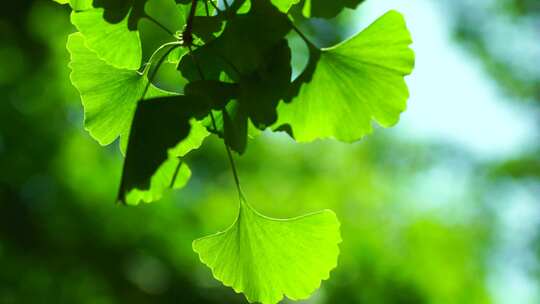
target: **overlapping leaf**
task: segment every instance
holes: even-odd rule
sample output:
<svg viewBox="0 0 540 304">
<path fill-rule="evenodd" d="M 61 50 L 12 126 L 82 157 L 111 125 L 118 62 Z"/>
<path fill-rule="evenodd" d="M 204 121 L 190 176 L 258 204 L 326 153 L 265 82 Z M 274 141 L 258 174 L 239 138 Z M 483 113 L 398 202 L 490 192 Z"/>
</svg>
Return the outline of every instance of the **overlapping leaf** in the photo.
<svg viewBox="0 0 540 304">
<path fill-rule="evenodd" d="M 355 8 L 363 0 L 286 0 L 234 1 L 225 12 L 214 12 L 211 5 L 206 17 L 206 6 L 200 4 L 196 12 L 193 31 L 198 46 L 192 55 L 185 55 L 186 50 L 171 54 L 172 46 L 154 52 L 165 43 L 175 40 L 186 23 L 191 0 L 70 0 L 74 12 L 71 20 L 81 32 L 70 36 L 68 46 L 71 56 L 72 82 L 81 94 L 85 112 L 85 127 L 96 140 L 105 146 L 120 137 L 123 149 L 127 150 L 118 199 L 129 204 L 156 201 L 168 189 L 183 187 L 192 175 L 184 160 L 184 155 L 201 145 L 209 130 L 223 138 L 228 146 L 241 154 L 245 151 L 247 138 L 254 124 L 260 131 L 271 125 L 277 130 L 286 130 L 298 141 L 309 141 L 319 138 L 334 138 L 348 142 L 356 140 L 371 132 L 373 121 L 385 127 L 395 124 L 405 107 L 408 93 L 404 78 L 414 67 L 414 54 L 409 48 L 411 40 L 401 14 L 392 11 L 386 14 L 361 33 L 333 48 L 319 49 L 310 44 L 310 58 L 306 70 L 291 84 L 291 51 L 284 37 L 293 27 L 286 13 L 297 3 L 306 16 L 331 18 L 346 8 Z M 242 199 L 235 223 L 225 231 L 194 241 L 193 248 L 219 281 L 244 294 L 250 302 L 275 304 L 285 296 L 291 299 L 305 299 L 325 280 L 336 265 L 340 241 L 339 224 L 334 213 L 325 211 L 285 220 L 273 219 L 260 214 Z M 169 77 L 182 88 L 159 81 L 161 71 L 173 72 L 177 62 L 185 79 Z M 152 74 L 153 80 L 184 94 L 164 97 L 165 93 L 152 86 L 146 76 Z M 152 53 L 165 59 L 145 65 Z M 144 74 L 139 72 L 145 66 Z"/>
<path fill-rule="evenodd" d="M 248 118 L 258 128 L 263 129 L 275 122 L 277 118 L 276 108 L 280 100 L 284 97 L 290 83 L 291 72 L 290 59 L 290 50 L 284 37 L 291 29 L 291 24 L 287 17 L 267 1 L 253 2 L 250 12 L 244 15 L 238 15 L 228 21 L 225 29 L 219 37 L 194 52 L 192 56 L 185 56 L 180 64 L 181 71 L 186 78 L 194 81 L 202 78 L 220 81 L 224 79 L 234 83 L 237 93 L 230 98 L 235 100 L 235 105 L 223 110 L 221 114 L 224 130 L 220 135 L 224 136 L 226 143 L 239 153 L 244 153 L 247 135 Z"/>
<path fill-rule="evenodd" d="M 74 33 L 68 39 L 67 47 L 71 55 L 71 61 L 69 65 L 72 70 L 71 81 L 80 93 L 85 113 L 85 127 L 100 144 L 107 145 L 119 137 L 126 140 L 137 101 L 141 99 L 146 82 L 142 76 L 135 71 L 115 68 L 102 60 L 86 46 L 84 37 L 79 33 Z"/>
<path fill-rule="evenodd" d="M 98 0 L 71 0 L 71 5 L 74 10 L 71 17 L 72 22 L 87 40 L 88 47 L 95 52 L 101 59 L 118 68 L 137 69 L 141 66 L 142 62 L 148 60 L 153 51 L 163 44 L 175 40 L 175 34 L 181 31 L 186 23 L 189 7 L 185 5 L 177 5 L 174 0 L 155 0 L 151 1 L 143 0 L 138 1 L 128 0 L 106 1 Z M 204 13 L 204 9 L 200 6 L 199 14 Z M 205 33 L 212 30 L 207 29 Z"/>
<path fill-rule="evenodd" d="M 145 6 L 145 15 L 138 22 L 137 27 L 141 42 L 142 48 L 142 57 L 144 61 L 147 61 L 157 48 L 158 49 L 162 45 L 175 40 L 174 34 L 182 29 L 186 22 L 186 17 L 184 12 L 186 8 L 177 6 L 174 0 L 153 0 L 147 2 Z"/>
<path fill-rule="evenodd" d="M 204 139 L 208 134 L 204 128 L 194 119 L 206 116 L 210 110 L 210 105 L 188 96 L 173 96 L 147 100 L 139 102 L 130 133 L 118 200 L 132 204 L 137 204 L 140 200 L 150 202 L 160 197 L 164 190 L 183 186 L 189 177 L 189 173 L 181 158 L 190 151 L 199 147 Z"/>
<path fill-rule="evenodd" d="M 330 271 L 337 266 L 339 250 L 338 245 L 341 241 L 338 221 L 334 213 L 328 210 L 290 219 L 276 219 L 267 217 L 257 212 L 247 202 L 242 201 L 237 219 L 233 225 L 223 232 L 193 241 L 193 250 L 199 254 L 200 260 L 210 268 L 216 279 L 231 287 L 237 292 L 243 292 L 250 303 L 257 302 L 267 304 L 277 303 L 285 296 L 294 300 L 305 299 L 320 286 L 322 280 L 328 279 Z"/>
<path fill-rule="evenodd" d="M 69 65 L 72 70 L 70 77 L 73 84 L 79 91 L 84 108 L 85 117 L 84 121 L 85 127 L 93 137 L 102 145 L 108 145 L 119 137 L 121 138 L 121 147 L 125 150 L 130 127 L 137 102 L 142 99 L 142 95 L 148 83 L 146 77 L 134 70 L 120 69 L 112 66 L 103 61 L 92 51 L 87 46 L 84 38 L 79 32 L 69 36 L 67 46 L 72 58 Z M 166 95 L 167 93 L 159 90 L 150 85 L 147 94 L 147 98 Z"/>
<path fill-rule="evenodd" d="M 408 90 L 403 76 L 410 74 L 414 65 L 414 52 L 408 47 L 412 41 L 401 14 L 395 11 L 390 11 L 360 33 L 347 41 L 334 47 L 321 50 L 311 48 L 311 60 L 306 70 L 296 81 L 297 89 L 288 103 L 282 103 L 278 109 L 279 119 L 276 125 L 279 129 L 289 130 L 297 141 L 305 142 L 320 138 L 333 138 L 347 142 L 356 141 L 372 131 L 372 120 L 385 127 L 393 126 L 398 120 L 401 112 L 405 110 Z"/>
<path fill-rule="evenodd" d="M 71 18 L 72 22 L 86 39 L 86 42 L 89 48 L 96 52 L 99 58 L 106 62 L 119 68 L 135 70 L 141 66 L 142 57 L 142 50 L 138 32 L 128 30 L 128 20 L 127 18 L 117 23 L 110 23 L 103 19 L 104 9 L 90 9 L 82 11 L 73 11 Z"/>
</svg>

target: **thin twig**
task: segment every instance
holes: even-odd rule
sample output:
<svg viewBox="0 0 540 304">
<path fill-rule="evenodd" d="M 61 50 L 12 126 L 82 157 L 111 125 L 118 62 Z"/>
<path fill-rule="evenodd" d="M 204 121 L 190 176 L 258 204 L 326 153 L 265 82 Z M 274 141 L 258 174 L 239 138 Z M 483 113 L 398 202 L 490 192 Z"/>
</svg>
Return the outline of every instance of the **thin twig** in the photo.
<svg viewBox="0 0 540 304">
<path fill-rule="evenodd" d="M 236 187 L 238 192 L 241 203 L 245 199 L 242 192 L 240 184 L 239 176 L 237 171 L 233 156 L 230 148 L 224 140 L 224 144 L 228 157 Z M 197 68 L 201 80 L 205 79 L 203 72 L 196 59 L 192 51 L 191 47 L 188 46 L 189 54 Z M 210 112 L 210 117 L 212 122 L 212 126 L 217 132 L 217 124 L 214 116 L 212 110 Z"/>
</svg>

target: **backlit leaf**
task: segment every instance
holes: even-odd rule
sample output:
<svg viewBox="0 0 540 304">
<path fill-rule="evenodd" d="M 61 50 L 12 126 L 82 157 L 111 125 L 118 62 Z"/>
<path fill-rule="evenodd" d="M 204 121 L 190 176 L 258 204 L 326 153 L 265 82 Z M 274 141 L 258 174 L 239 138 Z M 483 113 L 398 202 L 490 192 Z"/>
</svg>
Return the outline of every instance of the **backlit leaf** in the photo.
<svg viewBox="0 0 540 304">
<path fill-rule="evenodd" d="M 279 117 L 276 126 L 280 129 L 291 130 L 293 137 L 298 141 L 304 142 L 320 138 L 333 138 L 347 142 L 355 141 L 372 132 L 372 120 L 384 127 L 389 127 L 397 123 L 401 112 L 405 110 L 409 92 L 403 77 L 411 73 L 414 65 L 414 52 L 408 47 L 412 42 L 401 13 L 390 11 L 356 36 L 334 47 L 321 50 L 311 48 L 311 60 L 306 70 L 296 81 L 299 90 L 289 103 L 281 103 L 278 109 Z"/>
<path fill-rule="evenodd" d="M 116 68 L 99 59 L 97 55 L 87 47 L 84 37 L 79 33 L 74 33 L 68 39 L 67 47 L 71 55 L 71 61 L 69 65 L 72 70 L 71 81 L 80 93 L 84 109 L 85 117 L 84 121 L 85 127 L 93 137 L 102 145 L 108 145 L 121 136 L 121 146 L 125 147 L 127 143 L 127 138 L 137 103 L 142 97 L 147 81 L 145 77 L 136 71 Z M 150 86 L 149 96 L 163 94 Z"/>
<path fill-rule="evenodd" d="M 151 202 L 159 199 L 165 190 L 183 187 L 187 182 L 191 173 L 181 158 L 194 149 L 198 149 L 208 134 L 205 128 L 192 118 L 205 116 L 210 109 L 192 98 L 184 96 L 174 96 L 143 101 L 138 104 L 129 139 L 118 199 L 129 204 L 136 204 L 141 201 Z"/>
<path fill-rule="evenodd" d="M 96 53 L 98 57 L 109 64 L 119 68 L 134 70 L 138 69 L 141 65 L 142 57 L 142 49 L 138 31 L 128 31 L 128 20 L 127 18 L 118 23 L 110 23 L 103 19 L 104 9 L 90 9 L 78 12 L 74 11 L 71 16 L 71 21 L 86 39 L 87 46 Z"/>
<path fill-rule="evenodd" d="M 275 304 L 285 296 L 293 300 L 306 299 L 320 286 L 322 280 L 328 279 L 330 271 L 337 266 L 339 250 L 338 245 L 341 241 L 338 220 L 332 211 L 327 210 L 289 219 L 273 219 L 260 214 L 245 202 L 242 202 L 235 223 L 225 231 L 193 241 L 193 248 L 199 255 L 201 261 L 211 269 L 214 277 L 238 292 L 242 292 L 251 303 Z"/>
</svg>

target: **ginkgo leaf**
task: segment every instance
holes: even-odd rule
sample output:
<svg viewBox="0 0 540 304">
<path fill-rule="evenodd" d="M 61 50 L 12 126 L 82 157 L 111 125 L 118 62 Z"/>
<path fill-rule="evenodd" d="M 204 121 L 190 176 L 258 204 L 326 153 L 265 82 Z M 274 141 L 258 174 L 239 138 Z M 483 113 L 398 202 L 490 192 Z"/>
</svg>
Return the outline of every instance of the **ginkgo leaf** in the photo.
<svg viewBox="0 0 540 304">
<path fill-rule="evenodd" d="M 182 157 L 201 146 L 204 140 L 209 134 L 205 127 L 195 120 L 191 120 L 191 127 L 189 135 L 174 147 L 168 150 L 168 159 L 162 163 L 151 177 L 147 188 L 141 187 L 131 189 L 125 196 L 125 202 L 130 205 L 135 205 L 141 202 L 149 203 L 159 200 L 168 189 L 179 189 L 185 187 L 191 176 L 191 171 L 184 161 Z"/>
<path fill-rule="evenodd" d="M 164 163 L 167 163 L 168 159 L 182 157 L 191 150 L 199 147 L 208 133 L 200 125 L 195 119 L 201 119 L 209 114 L 211 105 L 203 99 L 197 99 L 191 96 L 178 95 L 174 96 L 156 98 L 139 102 L 131 127 L 120 187 L 117 200 L 124 202 L 131 191 L 135 189 L 147 191 L 154 196 L 163 192 L 163 183 L 155 183 L 156 172 L 159 178 L 163 175 L 160 170 Z M 169 184 L 174 184 L 172 171 L 168 168 Z M 198 127 L 193 133 L 192 126 Z M 190 134 L 194 137 L 189 138 Z"/>
<path fill-rule="evenodd" d="M 147 61 L 156 49 L 157 49 L 162 45 L 175 40 L 174 34 L 178 31 L 181 31 L 186 22 L 184 12 L 184 6 L 178 6 L 174 0 L 155 0 L 147 2 L 144 9 L 145 15 L 138 22 L 137 27 L 141 41 L 142 47 L 142 53 L 143 61 Z"/>
<path fill-rule="evenodd" d="M 88 48 L 82 34 L 74 33 L 68 37 L 67 47 L 71 55 L 70 67 L 72 71 L 70 76 L 73 84 L 80 93 L 84 109 L 85 116 L 84 121 L 85 127 L 91 135 L 95 139 L 102 145 L 108 145 L 121 136 L 121 147 L 125 149 L 130 128 L 137 102 L 141 100 L 145 87 L 148 83 L 147 79 L 136 71 L 116 68 L 99 59 L 97 55 Z M 147 96 L 157 96 L 164 94 L 151 86 Z"/>
<path fill-rule="evenodd" d="M 120 68 L 134 70 L 138 69 L 141 65 L 142 57 L 142 49 L 138 31 L 129 31 L 127 17 L 119 23 L 109 23 L 103 17 L 104 9 L 99 8 L 80 11 L 74 11 L 71 16 L 71 21 L 86 39 L 87 46 L 98 55 L 99 58 L 111 65 Z"/>
<path fill-rule="evenodd" d="M 244 293 L 249 302 L 259 302 L 265 304 L 273 304 L 279 302 L 284 296 L 296 300 L 308 298 L 320 285 L 322 280 L 328 279 L 330 271 L 337 266 L 339 251 L 338 245 L 341 241 L 339 229 L 339 222 L 332 211 L 327 210 L 289 219 L 273 219 L 260 214 L 244 200 L 240 205 L 238 217 L 233 225 L 228 230 L 193 241 L 193 248 L 199 255 L 201 261 L 211 269 L 214 277 L 238 292 Z"/>
<path fill-rule="evenodd" d="M 305 71 L 295 82 L 298 87 L 298 91 L 289 103 L 280 103 L 278 110 L 278 122 L 274 125 L 281 129 L 288 129 L 296 140 L 302 142 L 311 141 L 318 138 L 333 138 L 347 142 L 355 141 L 372 132 L 372 120 L 384 127 L 389 127 L 397 123 L 401 112 L 405 110 L 408 97 L 408 89 L 403 77 L 411 73 L 414 65 L 414 53 L 409 47 L 412 41 L 401 14 L 395 11 L 390 11 L 376 21 L 366 29 L 352 38 L 336 46 L 322 50 L 311 48 L 311 61 Z"/>
<path fill-rule="evenodd" d="M 85 127 L 96 140 L 102 145 L 108 145 L 120 136 L 126 141 L 133 115 L 137 101 L 141 99 L 145 84 L 144 78 L 135 71 L 116 68 L 99 59 L 97 55 L 86 46 L 84 37 L 79 33 L 74 33 L 68 39 L 67 47 L 71 55 L 71 61 L 69 65 L 72 70 L 71 81 L 80 92 L 85 114 Z"/>
<path fill-rule="evenodd" d="M 178 158 L 182 157 L 186 155 L 193 150 L 198 149 L 202 144 L 205 138 L 210 134 L 204 126 L 199 122 L 195 120 L 190 121 L 191 128 L 190 132 L 187 138 L 183 139 L 180 143 L 173 148 L 169 150 L 169 158 Z"/>
<path fill-rule="evenodd" d="M 237 107 L 227 109 L 223 114 L 224 130 L 223 134 L 227 144 L 237 152 L 243 153 L 246 147 L 248 120 L 258 128 L 262 130 L 273 124 L 277 119 L 276 109 L 279 101 L 285 97 L 289 87 L 292 70 L 290 65 L 291 57 L 290 49 L 284 37 L 291 29 L 291 23 L 289 19 L 268 1 L 258 1 L 252 3 L 251 9 L 248 14 L 237 16 L 228 22 L 222 35 L 194 51 L 191 56 L 185 56 L 180 63 L 180 69 L 185 77 L 193 81 L 201 78 L 200 72 L 203 72 L 204 79 L 221 80 L 224 74 L 233 82 L 237 84 L 238 91 L 234 99 L 238 102 Z"/>
<path fill-rule="evenodd" d="M 170 158 L 161 165 L 151 178 L 149 189 L 133 189 L 128 193 L 126 194 L 125 201 L 127 205 L 136 205 L 142 202 L 148 203 L 157 201 L 161 199 L 165 191 L 169 189 L 179 189 L 185 187 L 191 176 L 191 171 L 187 165 L 179 158 Z"/>
</svg>

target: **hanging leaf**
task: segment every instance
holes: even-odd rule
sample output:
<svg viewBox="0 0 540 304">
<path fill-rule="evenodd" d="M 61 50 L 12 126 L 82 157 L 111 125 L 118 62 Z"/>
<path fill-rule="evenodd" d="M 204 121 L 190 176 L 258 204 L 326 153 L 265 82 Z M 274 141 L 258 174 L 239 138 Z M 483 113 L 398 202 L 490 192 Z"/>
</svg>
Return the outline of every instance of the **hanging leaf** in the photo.
<svg viewBox="0 0 540 304">
<path fill-rule="evenodd" d="M 198 149 L 202 144 L 204 140 L 209 134 L 204 126 L 195 120 L 190 121 L 191 128 L 187 137 L 183 139 L 174 147 L 167 150 L 167 158 L 150 177 L 148 174 L 145 178 L 148 182 L 144 183 L 146 187 L 133 187 L 125 193 L 120 195 L 128 205 L 135 205 L 141 202 L 149 203 L 159 200 L 167 190 L 180 189 L 186 185 L 191 176 L 191 171 L 183 159 L 183 157 L 193 150 Z M 142 155 L 141 161 L 146 162 L 151 162 L 152 154 Z M 130 174 L 129 169 L 127 174 Z"/>
<path fill-rule="evenodd" d="M 200 118 L 207 115 L 210 108 L 198 100 L 184 96 L 175 96 L 154 99 L 143 101 L 138 104 L 129 139 L 120 188 L 118 195 L 118 199 L 129 204 L 137 204 L 141 201 L 151 202 L 161 198 L 163 192 L 169 188 L 179 188 L 185 185 L 191 173 L 181 158 L 191 151 L 199 147 L 209 133 L 193 118 Z"/>
<path fill-rule="evenodd" d="M 236 84 L 238 94 L 233 96 L 237 104 L 233 107 L 229 107 L 223 114 L 223 122 L 229 125 L 224 132 L 220 133 L 235 151 L 243 153 L 246 147 L 248 119 L 258 128 L 262 130 L 274 123 L 277 118 L 276 108 L 280 100 L 284 98 L 290 84 L 292 69 L 290 65 L 291 56 L 289 47 L 284 37 L 291 29 L 291 24 L 288 18 L 268 2 L 264 1 L 252 2 L 252 7 L 248 14 L 239 15 L 227 22 L 225 29 L 219 37 L 193 52 L 193 56 L 185 56 L 180 63 L 180 69 L 185 77 L 193 81 L 201 79 L 200 71 L 204 72 L 204 79 L 221 80 L 225 77 Z"/>
<path fill-rule="evenodd" d="M 334 47 L 320 50 L 311 47 L 311 59 L 305 71 L 295 82 L 297 91 L 288 103 L 281 103 L 278 109 L 279 120 L 275 125 L 279 130 L 287 129 L 298 142 L 310 141 L 320 138 L 333 138 L 347 142 L 355 141 L 372 132 L 372 120 L 384 127 L 389 127 L 397 123 L 401 112 L 405 111 L 408 92 L 404 77 L 412 72 L 414 64 L 414 53 L 409 47 L 412 41 L 401 14 L 395 11 L 390 11 L 356 36 Z"/>
<path fill-rule="evenodd" d="M 70 80 L 80 93 L 84 109 L 85 116 L 84 123 L 91 136 L 102 145 L 108 145 L 121 136 L 121 145 L 124 151 L 127 144 L 127 138 L 137 103 L 141 98 L 148 81 L 145 77 L 136 71 L 116 68 L 99 59 L 97 55 L 88 48 L 82 34 L 76 33 L 69 36 L 67 46 L 71 56 L 70 67 L 72 71 Z M 147 96 L 153 96 L 166 94 L 150 86 Z"/>
<path fill-rule="evenodd" d="M 328 279 L 330 271 L 337 266 L 339 250 L 338 245 L 341 241 L 338 221 L 334 213 L 328 210 L 289 219 L 275 219 L 267 217 L 257 212 L 247 202 L 241 201 L 238 217 L 233 225 L 228 230 L 193 241 L 193 248 L 199 255 L 201 261 L 211 269 L 214 277 L 235 290 L 244 294 L 250 303 L 258 302 L 265 304 L 273 304 L 279 302 L 284 296 L 296 300 L 308 298 L 314 290 L 320 286 L 322 280 Z"/>
<path fill-rule="evenodd" d="M 96 53 L 98 57 L 109 64 L 118 68 L 136 70 L 141 66 L 142 57 L 142 50 L 138 32 L 128 30 L 128 22 L 127 18 L 118 23 L 112 24 L 103 19 L 104 9 L 91 9 L 82 11 L 74 11 L 71 16 L 71 21 L 85 38 L 88 47 Z"/>
<path fill-rule="evenodd" d="M 137 28 L 140 36 L 142 47 L 142 55 L 143 61 L 147 61 L 151 56 L 160 46 L 172 41 L 176 41 L 175 34 L 183 28 L 186 22 L 184 12 L 185 6 L 180 7 L 172 0 L 154 0 L 147 2 L 144 9 L 146 14 L 138 21 Z"/>
<path fill-rule="evenodd" d="M 69 3 L 73 9 L 72 22 L 80 31 L 69 37 L 67 47 L 71 55 L 71 81 L 80 92 L 85 114 L 85 127 L 100 144 L 107 145 L 119 138 L 125 157 L 118 200 L 130 204 L 159 200 L 167 190 L 184 187 L 192 174 L 184 159 L 187 153 L 198 148 L 211 132 L 222 138 L 228 147 L 241 154 L 247 149 L 247 137 L 270 126 L 276 130 L 285 130 L 298 141 L 310 141 L 320 138 L 333 138 L 348 142 L 357 140 L 371 132 L 373 121 L 384 127 L 394 126 L 405 107 L 408 93 L 404 77 L 412 72 L 415 55 L 409 47 L 412 41 L 402 16 L 391 10 L 358 35 L 331 48 L 319 49 L 308 42 L 309 59 L 303 72 L 292 82 L 291 49 L 286 38 L 294 28 L 288 13 L 299 18 L 301 9 L 306 17 L 333 18 L 345 8 L 354 8 L 363 0 L 239 0 L 224 4 L 217 9 L 203 1 L 192 11 L 192 0 L 54 0 L 63 3 Z M 308 298 L 337 264 L 340 241 L 339 223 L 333 211 L 323 211 L 289 219 L 273 219 L 260 214 L 242 198 L 236 222 L 225 231 L 193 241 L 193 248 L 219 281 L 244 294 L 249 302 L 274 304 L 286 297 L 296 300 Z M 161 91 L 155 87 L 164 88 L 176 94 Z"/>
<path fill-rule="evenodd" d="M 191 171 L 185 162 L 184 162 L 179 158 L 170 158 L 160 165 L 156 172 L 151 176 L 149 186 L 145 189 L 134 188 L 127 193 L 121 195 L 122 199 L 129 205 L 136 205 L 141 202 L 148 203 L 154 202 L 160 200 L 165 192 L 170 189 L 182 189 L 187 183 L 191 176 Z"/>
</svg>

